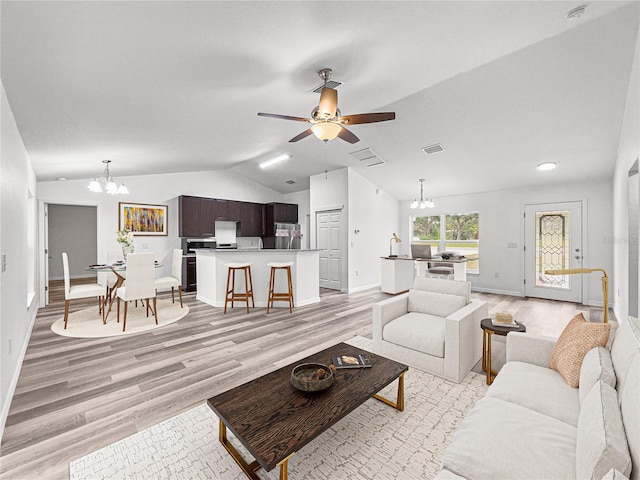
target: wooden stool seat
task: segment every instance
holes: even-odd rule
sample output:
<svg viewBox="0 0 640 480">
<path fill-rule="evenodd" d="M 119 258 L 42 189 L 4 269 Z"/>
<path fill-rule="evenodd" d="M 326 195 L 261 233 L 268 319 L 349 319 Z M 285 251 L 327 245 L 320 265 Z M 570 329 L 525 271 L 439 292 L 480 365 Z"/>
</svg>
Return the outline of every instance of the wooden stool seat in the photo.
<svg viewBox="0 0 640 480">
<path fill-rule="evenodd" d="M 226 315 L 227 305 L 230 302 L 233 309 L 235 301 L 245 301 L 247 313 L 249 313 L 249 299 L 250 299 L 253 307 L 255 307 L 251 272 L 251 265 L 250 261 L 245 263 L 228 263 L 224 265 L 228 268 L 228 274 L 227 278 L 225 299 L 224 312 Z M 236 270 L 244 271 L 245 285 L 245 292 L 235 292 L 235 274 Z"/>
<path fill-rule="evenodd" d="M 293 294 L 292 278 L 291 273 L 291 267 L 295 264 L 292 262 L 271 262 L 266 265 L 270 268 L 270 280 L 268 296 L 267 314 L 273 306 L 273 301 L 288 301 L 289 305 L 290 313 L 292 313 L 293 303 L 294 303 Z M 287 292 L 275 292 L 275 276 L 276 270 L 285 270 L 287 274 L 288 290 Z"/>
</svg>

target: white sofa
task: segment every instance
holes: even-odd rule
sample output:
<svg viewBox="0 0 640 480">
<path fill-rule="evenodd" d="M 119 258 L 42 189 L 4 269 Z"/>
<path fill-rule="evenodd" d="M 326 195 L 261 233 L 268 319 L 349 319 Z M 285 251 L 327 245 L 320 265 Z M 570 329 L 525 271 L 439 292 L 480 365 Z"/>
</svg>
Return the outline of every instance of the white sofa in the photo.
<svg viewBox="0 0 640 480">
<path fill-rule="evenodd" d="M 616 331 L 610 350 L 599 346 L 587 352 L 581 367 L 579 388 L 570 388 L 558 372 L 547 367 L 555 339 L 526 333 L 510 333 L 507 337 L 507 362 L 486 394 L 467 415 L 444 454 L 442 463 L 443 469 L 436 478 L 440 480 L 465 478 L 470 479 L 603 479 L 640 478 L 640 331 L 628 321 Z"/>
<path fill-rule="evenodd" d="M 462 380 L 482 356 L 482 333 L 479 322 L 488 316 L 488 309 L 486 301 L 470 300 L 470 282 L 446 280 L 416 277 L 412 289 L 407 293 L 373 304 L 373 352 L 458 383 Z"/>
</svg>

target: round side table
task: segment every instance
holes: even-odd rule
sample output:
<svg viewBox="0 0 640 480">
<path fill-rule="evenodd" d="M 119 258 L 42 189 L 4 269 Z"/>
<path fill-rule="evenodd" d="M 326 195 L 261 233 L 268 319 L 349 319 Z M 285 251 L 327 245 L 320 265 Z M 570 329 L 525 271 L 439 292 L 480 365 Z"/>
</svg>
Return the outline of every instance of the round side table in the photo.
<svg viewBox="0 0 640 480">
<path fill-rule="evenodd" d="M 526 326 L 516 321 L 517 327 L 497 326 L 493 324 L 490 318 L 481 320 L 481 327 L 483 331 L 483 345 L 482 366 L 482 370 L 486 372 L 486 384 L 490 386 L 498 372 L 491 369 L 491 336 L 494 334 L 504 336 L 511 332 L 526 332 Z"/>
</svg>

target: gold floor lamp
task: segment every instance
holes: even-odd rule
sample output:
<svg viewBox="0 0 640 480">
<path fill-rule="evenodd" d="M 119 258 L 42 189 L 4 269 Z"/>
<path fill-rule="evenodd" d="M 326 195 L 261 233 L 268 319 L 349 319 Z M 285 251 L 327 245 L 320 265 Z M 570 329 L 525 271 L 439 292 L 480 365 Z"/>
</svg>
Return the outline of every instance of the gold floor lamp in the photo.
<svg viewBox="0 0 640 480">
<path fill-rule="evenodd" d="M 579 274 L 591 273 L 597 271 L 602 272 L 602 278 L 603 306 L 604 316 L 603 323 L 608 323 L 608 278 L 607 274 L 605 270 L 601 268 L 574 268 L 572 269 L 545 270 L 545 274 L 552 275 Z"/>
</svg>

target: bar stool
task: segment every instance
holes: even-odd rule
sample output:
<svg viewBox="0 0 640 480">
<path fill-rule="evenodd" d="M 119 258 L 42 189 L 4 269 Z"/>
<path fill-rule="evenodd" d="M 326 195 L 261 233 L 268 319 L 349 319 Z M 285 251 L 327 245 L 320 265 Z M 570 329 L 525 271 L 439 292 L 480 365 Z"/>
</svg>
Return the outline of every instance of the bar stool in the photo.
<svg viewBox="0 0 640 480">
<path fill-rule="evenodd" d="M 274 301 L 288 301 L 289 305 L 290 313 L 292 313 L 293 303 L 294 303 L 291 270 L 291 266 L 295 263 L 291 262 L 271 262 L 266 265 L 270 268 L 270 280 L 268 296 L 267 314 L 272 306 Z M 274 292 L 275 284 L 275 274 L 278 269 L 286 270 L 287 274 L 288 288 L 288 292 Z"/>
<path fill-rule="evenodd" d="M 231 307 L 234 308 L 234 301 L 242 301 L 246 302 L 246 309 L 249 314 L 249 299 L 251 299 L 252 307 L 255 307 L 254 301 L 252 280 L 251 273 L 251 263 L 228 263 L 224 265 L 228 268 L 224 312 L 226 315 L 227 303 L 231 300 Z M 235 292 L 235 274 L 236 270 L 240 270 L 244 272 L 245 284 L 245 292 Z"/>
</svg>

